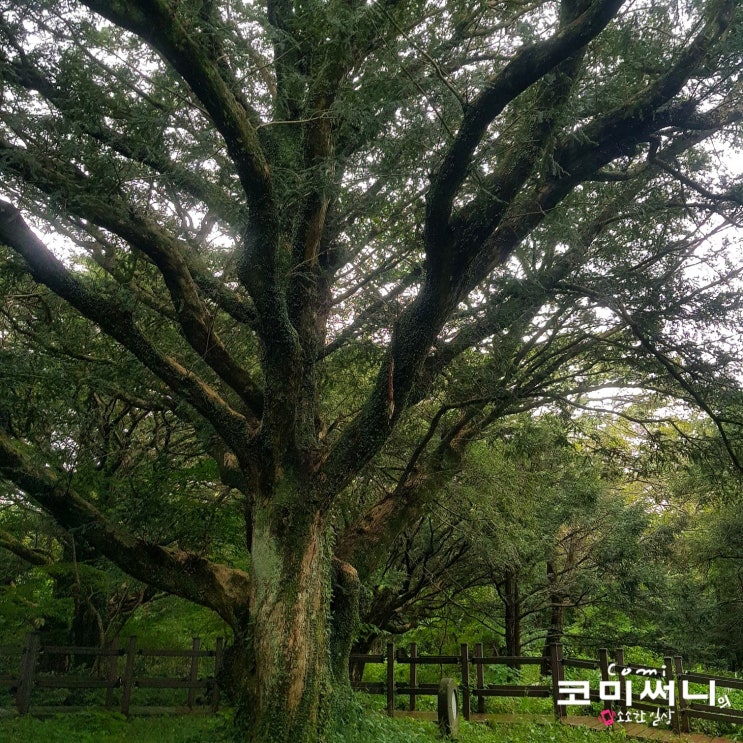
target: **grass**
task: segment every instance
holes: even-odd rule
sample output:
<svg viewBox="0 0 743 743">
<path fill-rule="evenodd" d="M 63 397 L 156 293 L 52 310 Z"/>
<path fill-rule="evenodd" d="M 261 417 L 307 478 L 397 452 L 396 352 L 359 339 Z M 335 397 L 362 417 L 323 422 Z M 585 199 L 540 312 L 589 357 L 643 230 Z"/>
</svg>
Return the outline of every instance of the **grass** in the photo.
<svg viewBox="0 0 743 743">
<path fill-rule="evenodd" d="M 127 718 L 115 713 L 87 712 L 83 713 L 59 715 L 43 720 L 27 717 L 0 720 L 0 740 L 4 743 L 29 743 L 33 741 L 48 743 L 129 743 L 135 739 L 138 743 L 232 743 L 229 718 L 225 715 L 210 716 Z M 600 733 L 554 724 L 547 725 L 527 724 L 490 726 L 460 722 L 460 740 L 464 743 L 613 743 L 625 740 L 623 733 Z M 328 739 L 327 743 L 433 743 L 440 740 L 434 723 L 408 719 L 391 719 L 375 712 L 368 712 Z"/>
<path fill-rule="evenodd" d="M 499 724 L 491 727 L 485 724 L 470 723 L 460 720 L 460 734 L 458 740 L 462 743 L 618 743 L 626 740 L 623 731 L 609 732 L 596 732 L 586 729 L 574 728 L 555 723 L 545 724 L 528 723 L 509 725 Z M 437 733 L 437 728 L 434 723 L 402 718 L 391 719 L 382 715 L 370 713 L 364 716 L 356 725 L 333 736 L 327 743 L 440 743 L 441 739 Z"/>
<path fill-rule="evenodd" d="M 228 731 L 229 726 L 224 716 L 201 716 L 126 718 L 119 713 L 91 712 L 65 714 L 46 719 L 39 719 L 28 716 L 0 720 L 0 742 L 5 743 L 32 743 L 40 740 L 46 743 L 132 743 L 202 743 L 206 741 L 229 741 Z"/>
</svg>

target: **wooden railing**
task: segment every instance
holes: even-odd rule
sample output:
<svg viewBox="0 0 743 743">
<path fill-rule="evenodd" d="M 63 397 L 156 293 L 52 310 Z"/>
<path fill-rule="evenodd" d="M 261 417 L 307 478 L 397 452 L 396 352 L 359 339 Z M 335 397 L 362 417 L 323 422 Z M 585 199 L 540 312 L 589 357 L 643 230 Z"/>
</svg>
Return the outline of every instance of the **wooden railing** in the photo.
<svg viewBox="0 0 743 743">
<path fill-rule="evenodd" d="M 484 656 L 482 643 L 475 644 L 475 651 L 472 655 L 468 644 L 462 644 L 458 655 L 419 655 L 416 643 L 409 645 L 407 653 L 396 649 L 393 643 L 388 643 L 384 654 L 351 654 L 351 664 L 382 664 L 386 665 L 384 682 L 358 682 L 353 685 L 357 690 L 386 695 L 386 711 L 392 716 L 398 704 L 398 697 L 408 697 L 407 711 L 416 711 L 416 697 L 437 695 L 438 683 L 418 683 L 418 668 L 427 665 L 449 666 L 441 675 L 459 678 L 463 718 L 472 719 L 472 700 L 476 701 L 476 713 L 484 714 L 486 697 L 532 697 L 551 698 L 554 717 L 559 720 L 566 718 L 568 705 L 557 703 L 563 698 L 559 686 L 565 679 L 565 668 L 598 670 L 602 682 L 632 679 L 629 677 L 656 678 L 665 684 L 674 681 L 676 706 L 658 699 L 652 703 L 634 698 L 631 705 L 633 710 L 667 713 L 675 733 L 689 733 L 691 718 L 702 718 L 730 724 L 743 725 L 743 710 L 687 702 L 681 695 L 684 682 L 707 685 L 714 680 L 716 687 L 743 690 L 743 679 L 688 672 L 684 671 L 681 656 L 665 657 L 663 666 L 659 668 L 626 663 L 623 648 L 617 649 L 611 664 L 607 649 L 600 649 L 596 659 L 564 658 L 562 644 L 549 645 L 549 657 L 521 656 Z M 537 665 L 549 667 L 549 683 L 523 684 L 486 684 L 485 667 L 493 665 L 515 666 Z M 626 715 L 628 710 L 626 701 L 610 702 L 601 698 L 598 689 L 590 689 L 589 700 Z M 396 682 L 396 668 L 401 665 L 408 666 L 408 682 Z"/>
<path fill-rule="evenodd" d="M 743 725 L 743 711 L 731 707 L 722 709 L 715 707 L 694 702 L 688 706 L 681 698 L 679 707 L 680 731 L 686 733 L 690 732 L 689 722 L 690 718 L 707 719 L 732 724 Z M 692 683 L 705 684 L 709 686 L 710 681 L 714 681 L 717 687 L 739 690 L 743 690 L 743 679 L 738 679 L 682 671 L 682 658 L 677 655 L 674 659 L 677 678 L 681 683 L 685 680 Z"/>
<path fill-rule="evenodd" d="M 135 689 L 182 689 L 186 691 L 183 705 L 157 708 L 162 712 L 182 711 L 200 708 L 216 712 L 219 706 L 220 692 L 215 677 L 221 666 L 224 643 L 223 638 L 217 638 L 215 650 L 202 650 L 200 638 L 194 638 L 191 649 L 150 649 L 138 647 L 136 637 L 128 638 L 125 649 L 115 643 L 103 648 L 68 646 L 41 646 L 38 634 L 29 632 L 22 647 L 0 647 L 0 655 L 7 656 L 20 655 L 19 674 L 0 674 L 0 689 L 9 689 L 18 713 L 59 711 L 57 707 L 33 705 L 35 690 L 56 689 L 81 690 L 104 689 L 103 704 L 108 709 L 118 708 L 125 715 L 130 714 Z M 92 669 L 89 673 L 44 673 L 39 668 L 40 657 L 69 656 L 93 658 Z M 182 677 L 160 675 L 155 676 L 135 670 L 137 659 L 146 665 L 148 658 L 179 658 L 188 660 L 188 672 Z M 214 658 L 213 673 L 200 679 L 200 663 L 203 658 Z M 65 705 L 64 712 L 85 708 Z M 115 690 L 119 690 L 119 701 L 115 704 Z"/>
<path fill-rule="evenodd" d="M 476 700 L 478 712 L 483 713 L 486 697 L 530 697 L 555 698 L 556 685 L 525 685 L 505 684 L 501 685 L 485 684 L 485 665 L 541 665 L 546 660 L 542 657 L 483 656 L 483 643 L 476 643 L 475 653 L 471 655 L 468 643 L 462 644 L 458 655 L 418 655 L 416 643 L 411 644 L 407 655 L 395 649 L 394 643 L 387 643 L 386 654 L 374 655 L 351 654 L 350 663 L 375 664 L 385 663 L 386 667 L 386 682 L 360 682 L 353 685 L 359 691 L 386 694 L 388 714 L 392 715 L 396 707 L 397 695 L 409 697 L 409 711 L 416 710 L 416 698 L 420 696 L 437 696 L 439 683 L 419 684 L 417 671 L 420 666 L 431 665 L 456 667 L 457 671 L 448 671 L 444 675 L 459 677 L 462 703 L 462 713 L 465 719 L 470 719 L 472 708 L 472 698 Z M 408 682 L 402 684 L 395 681 L 395 664 L 407 665 L 409 669 Z M 555 647 L 554 658 L 550 658 L 550 668 L 557 668 L 559 649 Z M 469 682 L 472 668 L 475 673 L 476 682 L 473 687 Z"/>
<path fill-rule="evenodd" d="M 563 720 L 568 712 L 560 686 L 565 679 L 565 669 L 598 670 L 602 682 L 637 677 L 647 679 L 649 671 L 665 683 L 675 682 L 677 704 L 673 707 L 658 700 L 651 703 L 633 698 L 632 710 L 668 711 L 675 733 L 690 732 L 690 719 L 699 718 L 743 726 L 743 710 L 687 701 L 682 695 L 684 683 L 700 684 L 710 690 L 712 681 L 717 688 L 743 690 L 743 679 L 684 671 L 681 656 L 665 657 L 662 668 L 651 668 L 626 662 L 623 648 L 616 649 L 612 663 L 607 649 L 601 649 L 596 659 L 564 658 L 561 644 L 550 645 L 548 657 L 522 656 L 484 656 L 482 643 L 476 644 L 472 654 L 468 644 L 462 644 L 457 655 L 419 655 L 416 643 L 409 644 L 407 653 L 388 643 L 384 654 L 351 655 L 350 663 L 366 665 L 381 664 L 385 666 L 384 681 L 355 683 L 355 689 L 385 695 L 387 714 L 394 714 L 400 697 L 406 698 L 408 711 L 416 711 L 417 697 L 438 696 L 439 683 L 421 683 L 418 674 L 420 668 L 432 665 L 441 666 L 441 676 L 459 678 L 462 713 L 466 720 L 484 712 L 487 697 L 531 697 L 551 699 L 554 718 Z M 104 648 L 65 646 L 42 646 L 38 634 L 28 633 L 23 646 L 0 648 L 0 656 L 17 657 L 17 673 L 0 674 L 0 708 L 3 704 L 2 689 L 10 690 L 9 698 L 19 714 L 70 711 L 85 707 L 44 705 L 39 693 L 43 689 L 102 690 L 102 705 L 109 709 L 117 709 L 126 715 L 147 709 L 137 697 L 137 689 L 172 689 L 186 691 L 182 706 L 158 707 L 157 712 L 218 711 L 220 692 L 216 677 L 222 663 L 224 640 L 218 637 L 214 650 L 203 649 L 199 638 L 194 638 L 190 649 L 140 649 L 136 637 L 129 637 L 124 648 L 115 643 Z M 517 667 L 528 665 L 548 666 L 547 684 L 486 683 L 486 667 L 494 665 Z M 180 658 L 188 661 L 186 672 L 179 676 L 148 673 L 146 666 L 158 658 Z M 92 659 L 85 674 L 78 668 L 72 673 L 43 672 L 39 666 L 56 666 L 50 659 L 60 656 Z M 589 688 L 589 700 L 620 713 L 627 713 L 626 700 L 610 702 L 601 699 L 598 690 Z M 407 667 L 407 681 L 396 681 L 396 672 L 399 666 Z M 201 661 L 206 658 L 214 659 L 206 675 Z"/>
</svg>

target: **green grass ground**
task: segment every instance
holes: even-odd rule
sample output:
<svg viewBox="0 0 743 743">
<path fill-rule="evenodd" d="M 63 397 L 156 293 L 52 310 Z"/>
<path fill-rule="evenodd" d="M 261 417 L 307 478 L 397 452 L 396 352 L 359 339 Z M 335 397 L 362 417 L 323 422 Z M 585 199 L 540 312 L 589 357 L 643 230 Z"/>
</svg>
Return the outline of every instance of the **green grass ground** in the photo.
<svg viewBox="0 0 743 743">
<path fill-rule="evenodd" d="M 229 719 L 225 716 L 138 718 L 127 719 L 117 714 L 91 712 L 76 714 L 67 714 L 41 720 L 29 717 L 0 720 L 0 742 L 5 743 L 132 743 L 231 743 Z M 463 743 L 613 743 L 626 740 L 622 733 L 596 733 L 555 724 L 547 725 L 526 724 L 490 727 L 480 724 L 468 724 L 462 721 L 459 739 Z M 374 712 L 368 712 L 353 725 L 334 735 L 327 743 L 432 743 L 439 740 L 435 723 L 407 719 L 391 719 Z"/>
</svg>

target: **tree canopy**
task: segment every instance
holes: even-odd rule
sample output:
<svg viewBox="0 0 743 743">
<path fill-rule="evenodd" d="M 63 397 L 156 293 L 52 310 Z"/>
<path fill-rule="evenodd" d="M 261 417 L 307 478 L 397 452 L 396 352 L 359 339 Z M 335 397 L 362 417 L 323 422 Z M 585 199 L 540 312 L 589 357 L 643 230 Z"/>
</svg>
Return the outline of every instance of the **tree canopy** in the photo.
<svg viewBox="0 0 743 743">
<path fill-rule="evenodd" d="M 590 405 L 599 390 L 627 389 L 701 408 L 712 419 L 729 457 L 739 464 L 736 417 L 740 383 L 741 260 L 735 239 L 743 204 L 740 166 L 743 18 L 735 0 L 564 0 L 560 2 L 395 0 L 269 0 L 265 3 L 206 0 L 8 0 L 0 21 L 0 231 L 2 310 L 0 317 L 0 473 L 11 489 L 134 578 L 217 611 L 235 633 L 225 672 L 248 740 L 315 740 L 330 722 L 346 684 L 348 651 L 358 625 L 358 584 L 384 561 L 394 540 L 457 473 L 467 446 L 503 417 L 538 408 Z M 219 544 L 192 527 L 211 518 L 225 521 Z"/>
</svg>

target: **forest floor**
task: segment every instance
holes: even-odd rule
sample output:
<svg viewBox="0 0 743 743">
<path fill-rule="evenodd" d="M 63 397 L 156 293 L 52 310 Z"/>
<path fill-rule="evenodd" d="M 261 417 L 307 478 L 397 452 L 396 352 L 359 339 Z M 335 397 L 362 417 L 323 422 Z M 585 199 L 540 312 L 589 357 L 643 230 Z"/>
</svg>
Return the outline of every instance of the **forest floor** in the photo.
<svg viewBox="0 0 743 743">
<path fill-rule="evenodd" d="M 0 742 L 5 743 L 100 743 L 130 743 L 134 740 L 140 743 L 227 743 L 233 740 L 229 715 L 131 718 L 111 713 L 87 712 L 65 714 L 46 719 L 29 717 L 0 719 Z M 536 722 L 484 724 L 461 722 L 459 740 L 463 743 L 616 743 L 630 739 L 629 729 L 597 730 L 565 724 Z M 375 712 L 368 712 L 350 726 L 338 731 L 326 743 L 433 743 L 440 740 L 434 723 L 426 720 L 397 717 L 392 719 Z M 676 737 L 669 734 L 667 738 L 678 743 L 729 742 L 737 738 L 716 738 L 700 735 Z M 656 734 L 664 732 L 649 726 L 646 740 L 667 739 Z"/>
</svg>

